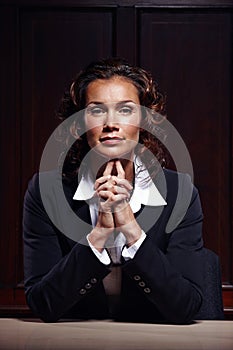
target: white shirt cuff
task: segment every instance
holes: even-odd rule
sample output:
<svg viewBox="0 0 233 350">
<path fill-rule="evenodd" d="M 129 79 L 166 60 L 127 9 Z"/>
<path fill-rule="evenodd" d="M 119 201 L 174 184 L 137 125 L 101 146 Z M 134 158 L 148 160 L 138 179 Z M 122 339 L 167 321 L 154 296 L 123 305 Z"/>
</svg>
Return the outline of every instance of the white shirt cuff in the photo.
<svg viewBox="0 0 233 350">
<path fill-rule="evenodd" d="M 87 237 L 86 236 L 89 245 L 93 252 L 100 261 L 102 263 L 105 265 L 109 265 L 111 262 L 110 258 L 106 250 L 107 249 L 103 249 L 103 250 L 104 251 L 100 252 L 93 246 L 89 240 L 88 236 L 89 236 L 88 234 Z"/>
<path fill-rule="evenodd" d="M 123 258 L 127 261 L 134 258 L 135 255 L 138 250 L 145 239 L 146 237 L 145 231 L 144 233 L 143 229 L 140 237 L 133 245 L 128 248 L 127 249 L 126 245 L 122 251 L 122 254 Z"/>
</svg>

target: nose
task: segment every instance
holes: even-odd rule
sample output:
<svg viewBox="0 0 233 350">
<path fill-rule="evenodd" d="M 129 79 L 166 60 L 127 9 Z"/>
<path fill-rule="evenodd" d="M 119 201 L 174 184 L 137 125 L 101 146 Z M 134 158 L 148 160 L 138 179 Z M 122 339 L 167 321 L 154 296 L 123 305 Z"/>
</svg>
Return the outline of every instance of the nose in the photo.
<svg viewBox="0 0 233 350">
<path fill-rule="evenodd" d="M 106 113 L 106 117 L 104 123 L 104 127 L 112 128 L 116 128 L 119 129 L 116 113 L 115 109 L 109 108 L 108 112 Z"/>
</svg>

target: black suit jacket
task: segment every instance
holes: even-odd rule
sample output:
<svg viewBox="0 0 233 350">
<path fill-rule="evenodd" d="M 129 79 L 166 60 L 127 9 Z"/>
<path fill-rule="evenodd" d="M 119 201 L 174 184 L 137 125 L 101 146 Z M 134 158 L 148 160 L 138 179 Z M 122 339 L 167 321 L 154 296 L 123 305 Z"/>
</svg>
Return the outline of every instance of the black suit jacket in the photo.
<svg viewBox="0 0 233 350">
<path fill-rule="evenodd" d="M 202 233 L 202 221 L 203 217 L 198 192 L 192 184 L 188 175 L 180 174 L 168 170 L 164 170 L 167 189 L 166 197 L 167 205 L 163 207 L 151 207 L 143 206 L 137 216 L 142 229 L 146 230 L 147 236 L 133 259 L 126 262 L 122 260 L 122 281 L 121 300 L 116 318 L 119 320 L 149 322 L 189 323 L 193 320 L 202 303 L 203 269 L 202 252 L 203 248 Z M 35 175 L 30 182 L 25 196 L 23 221 L 24 241 L 25 289 L 28 304 L 35 314 L 47 322 L 54 322 L 61 318 L 90 319 L 100 319 L 109 318 L 108 304 L 102 280 L 111 270 L 111 266 L 106 266 L 99 261 L 85 241 L 76 242 L 65 235 L 53 224 L 46 212 L 41 199 L 38 175 Z M 73 201 L 72 197 L 76 188 L 77 184 L 73 183 L 64 183 L 64 192 L 73 211 L 85 221 L 91 223 L 88 204 L 83 201 Z M 56 216 L 59 217 L 59 208 L 62 203 L 58 203 L 53 209 Z M 187 209 L 182 205 L 191 193 L 191 199 Z M 159 174 L 155 181 L 160 191 Z M 43 176 L 57 177 L 55 172 Z M 88 232 L 83 232 L 85 237 Z M 81 226 L 76 230 L 82 230 Z"/>
</svg>

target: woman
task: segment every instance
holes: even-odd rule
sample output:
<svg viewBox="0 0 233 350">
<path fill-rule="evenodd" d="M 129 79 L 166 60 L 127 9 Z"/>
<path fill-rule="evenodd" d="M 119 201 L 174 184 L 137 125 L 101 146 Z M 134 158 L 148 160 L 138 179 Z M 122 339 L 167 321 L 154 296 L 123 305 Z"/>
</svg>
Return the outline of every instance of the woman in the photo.
<svg viewBox="0 0 233 350">
<path fill-rule="evenodd" d="M 75 112 L 82 111 L 72 125 L 71 132 L 77 139 L 68 152 L 62 168 L 64 193 L 74 212 L 83 220 L 89 223 L 90 231 L 81 234 L 86 237 L 78 242 L 69 238 L 56 227 L 45 210 L 40 195 L 38 175 L 34 176 L 30 183 L 25 197 L 24 212 L 24 233 L 25 289 L 28 304 L 35 314 L 45 321 L 51 322 L 63 318 L 111 318 L 130 321 L 188 323 L 193 320 L 202 303 L 202 266 L 201 253 L 203 245 L 202 238 L 202 212 L 197 190 L 192 185 L 188 176 L 164 169 L 159 166 L 164 160 L 161 142 L 153 135 L 159 130 L 158 117 L 164 114 L 165 102 L 155 83 L 146 71 L 138 67 L 134 67 L 119 59 L 109 59 L 93 63 L 80 73 L 72 83 L 69 92 L 64 95 L 59 114 L 63 120 L 69 117 Z M 190 192 L 191 198 L 188 208 L 184 210 L 182 204 Z M 53 210 L 59 218 L 59 204 L 55 200 Z M 173 229 L 167 230 L 167 226 L 173 216 Z M 174 209 L 179 200 L 181 205 L 176 208 L 174 219 Z M 166 194 L 161 184 L 166 183 Z M 82 231 L 81 225 L 76 232 Z"/>
</svg>

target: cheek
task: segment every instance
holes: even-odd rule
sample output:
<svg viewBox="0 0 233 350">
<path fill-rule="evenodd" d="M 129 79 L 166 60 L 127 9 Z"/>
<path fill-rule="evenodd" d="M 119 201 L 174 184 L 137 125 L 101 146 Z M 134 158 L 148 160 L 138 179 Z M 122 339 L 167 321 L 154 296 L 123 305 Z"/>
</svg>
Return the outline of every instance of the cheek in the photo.
<svg viewBox="0 0 233 350">
<path fill-rule="evenodd" d="M 139 127 L 133 126 L 127 126 L 125 130 L 126 135 L 127 133 L 127 138 L 137 141 L 138 141 L 139 137 L 139 131 L 140 131 Z"/>
<path fill-rule="evenodd" d="M 103 120 L 100 118 L 91 118 L 85 115 L 84 120 L 85 131 L 88 133 L 96 134 L 100 130 L 102 130 L 103 126 Z"/>
<path fill-rule="evenodd" d="M 96 128 L 86 129 L 87 140 L 90 147 L 94 147 L 97 143 L 99 139 L 102 128 L 100 127 L 94 127 Z"/>
<path fill-rule="evenodd" d="M 127 133 L 128 138 L 137 141 L 139 140 L 139 135 L 141 124 L 141 114 L 137 114 L 133 116 L 133 118 L 128 121 L 128 125 L 125 124 L 125 133 Z"/>
</svg>

